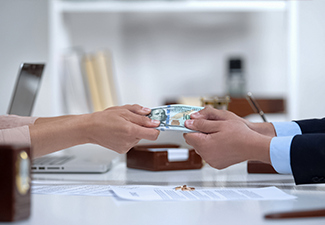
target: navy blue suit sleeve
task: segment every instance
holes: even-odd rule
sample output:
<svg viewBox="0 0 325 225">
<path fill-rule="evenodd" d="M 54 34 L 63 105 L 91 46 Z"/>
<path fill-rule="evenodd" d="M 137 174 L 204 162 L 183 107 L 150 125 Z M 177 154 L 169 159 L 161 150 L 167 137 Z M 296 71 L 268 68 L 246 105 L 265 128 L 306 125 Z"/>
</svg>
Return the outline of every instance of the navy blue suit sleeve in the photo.
<svg viewBox="0 0 325 225">
<path fill-rule="evenodd" d="M 302 132 L 302 134 L 311 133 L 325 133 L 325 118 L 321 118 L 323 119 L 310 119 L 306 120 L 294 121 L 295 122 L 298 124 Z"/>
<path fill-rule="evenodd" d="M 318 133 L 312 134 L 308 134 L 297 135 L 292 139 L 290 154 L 291 166 L 293 174 L 296 184 L 319 183 L 325 183 L 325 134 Z M 306 129 L 309 131 L 311 129 Z M 302 125 L 305 126 L 305 124 Z"/>
</svg>

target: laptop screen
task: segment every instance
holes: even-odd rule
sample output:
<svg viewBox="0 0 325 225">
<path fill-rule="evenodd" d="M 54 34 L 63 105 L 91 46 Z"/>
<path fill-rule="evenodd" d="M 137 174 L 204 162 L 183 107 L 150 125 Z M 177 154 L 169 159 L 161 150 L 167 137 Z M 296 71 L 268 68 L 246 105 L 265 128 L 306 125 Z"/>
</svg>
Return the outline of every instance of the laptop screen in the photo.
<svg viewBox="0 0 325 225">
<path fill-rule="evenodd" d="M 44 68 L 45 64 L 34 64 L 25 63 L 21 64 L 15 88 L 11 99 L 10 106 L 8 110 L 8 114 L 12 114 L 22 116 L 30 116 L 32 112 L 33 107 L 39 87 L 40 82 Z"/>
</svg>

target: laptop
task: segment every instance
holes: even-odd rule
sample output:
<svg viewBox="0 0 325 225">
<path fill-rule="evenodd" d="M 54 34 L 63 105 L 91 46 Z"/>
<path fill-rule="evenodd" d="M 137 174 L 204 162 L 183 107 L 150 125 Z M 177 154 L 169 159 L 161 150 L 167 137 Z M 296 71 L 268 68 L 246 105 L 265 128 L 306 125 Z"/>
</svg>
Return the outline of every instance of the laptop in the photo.
<svg viewBox="0 0 325 225">
<path fill-rule="evenodd" d="M 20 65 L 18 76 L 12 97 L 10 103 L 7 113 L 21 116 L 30 116 L 32 112 L 34 104 L 40 85 L 40 83 L 45 65 L 43 64 L 36 64 L 24 63 Z"/>
<path fill-rule="evenodd" d="M 112 165 L 112 159 L 117 156 L 110 151 L 99 146 L 91 145 L 77 146 L 55 153 L 47 155 L 34 159 L 30 170 L 34 173 L 103 173 L 108 171 Z M 43 72 L 45 66 L 44 64 L 22 63 L 20 66 L 18 76 L 11 100 L 8 110 L 8 114 L 12 114 L 22 116 L 31 116 L 35 100 L 39 91 Z M 106 153 L 105 157 L 96 155 L 96 153 L 102 153 Z"/>
</svg>

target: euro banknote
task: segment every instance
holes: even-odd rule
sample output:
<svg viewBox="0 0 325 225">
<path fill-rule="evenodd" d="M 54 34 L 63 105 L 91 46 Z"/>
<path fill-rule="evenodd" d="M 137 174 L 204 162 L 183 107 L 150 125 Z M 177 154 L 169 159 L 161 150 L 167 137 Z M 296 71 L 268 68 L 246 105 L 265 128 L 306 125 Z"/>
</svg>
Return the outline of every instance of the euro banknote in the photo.
<svg viewBox="0 0 325 225">
<path fill-rule="evenodd" d="M 195 112 L 199 111 L 203 109 L 203 107 L 192 106 L 186 105 L 180 105 L 176 104 L 174 105 L 170 105 L 162 106 L 151 108 L 151 113 L 147 116 L 150 118 L 154 120 L 159 120 L 160 124 L 156 129 L 163 131 L 177 131 L 185 133 L 193 132 L 197 132 L 196 131 L 186 128 L 184 124 L 186 120 L 190 119 L 190 115 Z"/>
</svg>

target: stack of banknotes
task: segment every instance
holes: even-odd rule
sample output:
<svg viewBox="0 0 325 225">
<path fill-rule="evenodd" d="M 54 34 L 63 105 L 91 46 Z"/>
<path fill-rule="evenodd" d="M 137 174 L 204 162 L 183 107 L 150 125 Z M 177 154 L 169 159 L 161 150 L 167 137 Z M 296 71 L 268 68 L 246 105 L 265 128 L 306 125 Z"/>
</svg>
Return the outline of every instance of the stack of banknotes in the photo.
<svg viewBox="0 0 325 225">
<path fill-rule="evenodd" d="M 193 132 L 197 132 L 196 131 L 186 128 L 184 124 L 186 120 L 190 119 L 190 115 L 195 112 L 199 111 L 203 109 L 203 107 L 192 106 L 184 105 L 180 105 L 174 104 L 176 105 L 171 105 L 161 106 L 153 108 L 151 108 L 151 113 L 147 116 L 150 118 L 154 120 L 158 120 L 161 122 L 160 124 L 156 129 L 163 131 L 177 131 L 185 133 Z"/>
</svg>

